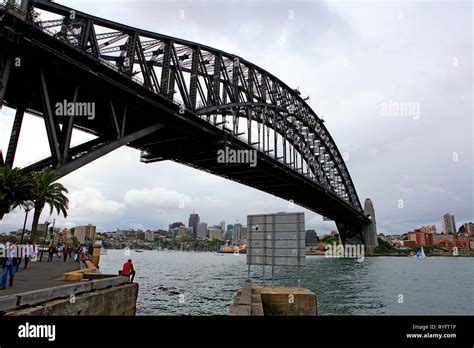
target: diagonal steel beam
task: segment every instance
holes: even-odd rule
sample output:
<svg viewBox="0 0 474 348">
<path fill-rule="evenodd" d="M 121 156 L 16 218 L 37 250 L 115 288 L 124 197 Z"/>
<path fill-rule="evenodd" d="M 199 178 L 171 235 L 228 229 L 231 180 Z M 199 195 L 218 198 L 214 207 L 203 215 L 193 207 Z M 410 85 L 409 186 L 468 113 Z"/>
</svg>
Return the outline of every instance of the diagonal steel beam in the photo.
<svg viewBox="0 0 474 348">
<path fill-rule="evenodd" d="M 74 121 L 74 116 L 70 116 L 70 117 L 62 132 L 63 144 L 63 152 L 62 165 L 66 161 L 68 157 L 68 153 L 72 136 L 73 125 Z M 77 102 L 79 88 L 76 85 L 73 98 L 73 103 Z"/>
<path fill-rule="evenodd" d="M 109 113 L 111 120 L 113 126 L 117 134 L 117 138 L 120 138 L 121 132 L 118 121 L 114 106 L 112 101 L 109 101 Z"/>
<path fill-rule="evenodd" d="M 78 157 L 82 154 L 87 152 L 105 143 L 105 140 L 100 138 L 96 138 L 91 140 L 73 147 L 68 150 L 70 158 Z M 26 173 L 33 171 L 39 171 L 45 168 L 50 167 L 54 167 L 56 164 L 54 158 L 50 156 L 30 165 L 26 167 L 22 168 L 22 171 Z"/>
<path fill-rule="evenodd" d="M 13 125 L 9 144 L 5 160 L 5 163 L 11 165 L 13 168 L 13 164 L 16 151 L 20 134 L 21 128 L 22 123 L 25 110 L 24 108 L 18 108 L 16 112 Z"/>
<path fill-rule="evenodd" d="M 41 94 L 43 106 L 43 116 L 45 123 L 48 138 L 50 149 L 52 155 L 57 161 L 59 164 L 62 160 L 61 152 L 59 147 L 58 134 L 58 126 L 54 119 L 51 106 L 50 100 L 45 77 L 43 70 L 40 70 L 41 88 Z"/>
<path fill-rule="evenodd" d="M 123 146 L 140 139 L 153 133 L 163 128 L 165 126 L 161 124 L 156 124 L 140 130 L 129 134 L 121 138 L 107 143 L 95 149 L 91 152 L 89 152 L 76 159 L 69 162 L 62 166 L 56 168 L 56 171 L 60 177 L 64 176 L 81 167 Z"/>
<path fill-rule="evenodd" d="M 13 58 L 11 56 L 7 56 L 4 60 L 0 61 L 1 65 L 2 64 L 1 68 L 0 79 L 0 107 L 3 103 L 3 102 L 5 95 L 11 69 L 12 62 Z"/>
</svg>

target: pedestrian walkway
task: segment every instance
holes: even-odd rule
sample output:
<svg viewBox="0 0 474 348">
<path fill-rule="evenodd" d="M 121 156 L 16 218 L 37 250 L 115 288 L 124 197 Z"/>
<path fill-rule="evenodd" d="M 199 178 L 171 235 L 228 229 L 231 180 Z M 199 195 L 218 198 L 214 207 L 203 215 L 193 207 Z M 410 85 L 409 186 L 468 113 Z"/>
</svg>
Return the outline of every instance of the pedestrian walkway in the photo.
<svg viewBox="0 0 474 348">
<path fill-rule="evenodd" d="M 0 290 L 0 296 L 10 295 L 35 290 L 69 284 L 69 282 L 62 280 L 62 274 L 68 272 L 80 269 L 79 263 L 74 262 L 73 259 L 69 259 L 65 262 L 61 261 L 57 262 L 55 256 L 53 262 L 46 262 L 48 254 L 44 254 L 42 262 L 29 262 L 27 269 L 23 269 L 24 264 L 23 261 L 14 279 L 13 286 L 9 288 L 7 280 L 7 286 L 5 290 Z"/>
</svg>

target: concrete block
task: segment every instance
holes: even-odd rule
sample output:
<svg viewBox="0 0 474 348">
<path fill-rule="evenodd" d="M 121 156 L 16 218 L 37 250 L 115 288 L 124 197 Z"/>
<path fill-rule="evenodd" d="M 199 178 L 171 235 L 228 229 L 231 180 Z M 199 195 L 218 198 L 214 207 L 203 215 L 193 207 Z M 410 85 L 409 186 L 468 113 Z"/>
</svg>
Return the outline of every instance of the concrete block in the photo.
<svg viewBox="0 0 474 348">
<path fill-rule="evenodd" d="M 64 273 L 62 277 L 64 281 L 81 281 L 83 277 L 83 274 L 79 272 L 67 272 L 69 273 Z"/>
<path fill-rule="evenodd" d="M 98 269 L 95 264 L 91 261 L 90 260 L 86 260 L 85 262 L 86 266 L 86 269 L 88 269 L 92 271 L 93 272 L 94 268 L 97 272 Z"/>
<path fill-rule="evenodd" d="M 136 314 L 136 304 L 138 293 L 138 284 L 134 283 L 127 283 L 119 286 L 81 294 L 76 297 L 74 302 L 69 301 L 69 299 L 62 299 L 45 302 L 40 306 L 33 306 L 22 309 L 12 311 L 10 314 L 14 316 L 31 316 L 72 315 L 76 316 L 81 315 L 96 315 L 104 316 L 111 315 L 115 316 L 128 315 L 132 316 Z"/>
<path fill-rule="evenodd" d="M 16 307 L 17 301 L 18 299 L 16 295 L 11 295 L 7 296 L 4 296 L 0 297 L 0 311 L 3 311 L 14 308 Z"/>
<path fill-rule="evenodd" d="M 23 293 L 17 295 L 19 298 L 19 306 L 32 305 L 48 301 L 59 298 L 68 297 L 73 294 L 76 294 L 84 292 L 91 291 L 92 287 L 91 283 L 87 282 L 88 283 L 78 283 L 67 285 L 44 289 L 37 290 Z"/>
<path fill-rule="evenodd" d="M 115 274 L 111 274 L 93 273 L 83 273 L 83 279 L 94 280 L 99 279 L 103 279 L 107 278 L 116 277 L 116 275 Z"/>
<path fill-rule="evenodd" d="M 240 304 L 238 307 L 236 316 L 250 316 L 251 314 L 251 305 L 244 305 Z"/>
<path fill-rule="evenodd" d="M 102 289 L 109 287 L 114 286 L 121 284 L 127 283 L 129 282 L 129 278 L 124 276 L 117 276 L 113 277 L 102 279 L 95 280 L 91 281 L 92 287 L 93 290 L 97 290 Z"/>
<path fill-rule="evenodd" d="M 241 293 L 239 304 L 242 305 L 250 305 L 251 303 L 252 288 L 252 284 L 251 281 L 247 280 L 244 285 L 242 295 Z"/>
<path fill-rule="evenodd" d="M 265 287 L 260 290 L 265 316 L 293 316 L 298 315 L 313 316 L 317 315 L 317 303 L 315 294 L 308 289 L 302 288 L 283 288 L 285 287 L 273 288 Z"/>
</svg>

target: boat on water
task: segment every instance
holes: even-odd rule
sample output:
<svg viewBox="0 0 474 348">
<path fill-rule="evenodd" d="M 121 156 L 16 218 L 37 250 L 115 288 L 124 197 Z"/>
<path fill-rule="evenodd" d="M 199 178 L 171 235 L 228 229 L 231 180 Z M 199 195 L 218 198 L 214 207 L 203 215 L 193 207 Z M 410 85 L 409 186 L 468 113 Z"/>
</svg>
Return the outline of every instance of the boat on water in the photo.
<svg viewBox="0 0 474 348">
<path fill-rule="evenodd" d="M 138 252 L 143 252 L 143 249 L 136 249 L 133 251 Z"/>
<path fill-rule="evenodd" d="M 426 256 L 424 252 L 424 250 L 422 246 L 419 251 L 416 253 L 414 257 L 417 259 L 424 259 Z"/>
<path fill-rule="evenodd" d="M 220 254 L 226 253 L 231 254 L 229 253 L 236 254 L 246 254 L 247 250 L 247 249 L 246 245 L 236 246 L 232 246 L 227 245 L 223 246 L 216 252 Z"/>
</svg>

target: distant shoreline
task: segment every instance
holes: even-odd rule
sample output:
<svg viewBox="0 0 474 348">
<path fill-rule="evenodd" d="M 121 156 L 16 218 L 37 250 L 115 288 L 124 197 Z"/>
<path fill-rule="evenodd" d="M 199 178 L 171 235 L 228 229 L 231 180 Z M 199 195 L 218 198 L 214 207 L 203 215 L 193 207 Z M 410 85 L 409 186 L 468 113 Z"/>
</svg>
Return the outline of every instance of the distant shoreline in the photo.
<svg viewBox="0 0 474 348">
<path fill-rule="evenodd" d="M 416 255 L 398 254 L 365 254 L 364 257 L 384 257 L 388 256 L 393 257 L 413 257 Z M 455 256 L 451 254 L 427 254 L 426 257 L 474 257 L 474 254 L 468 255 L 459 255 Z M 325 255 L 323 254 L 308 254 L 305 256 L 318 256 L 325 257 Z"/>
<path fill-rule="evenodd" d="M 473 255 L 459 255 L 455 256 L 451 254 L 426 254 L 426 257 L 474 257 L 474 253 Z M 374 257 L 385 256 L 404 257 L 412 257 L 416 255 L 411 255 L 391 254 L 368 254 L 363 256 L 368 257 Z"/>
</svg>

